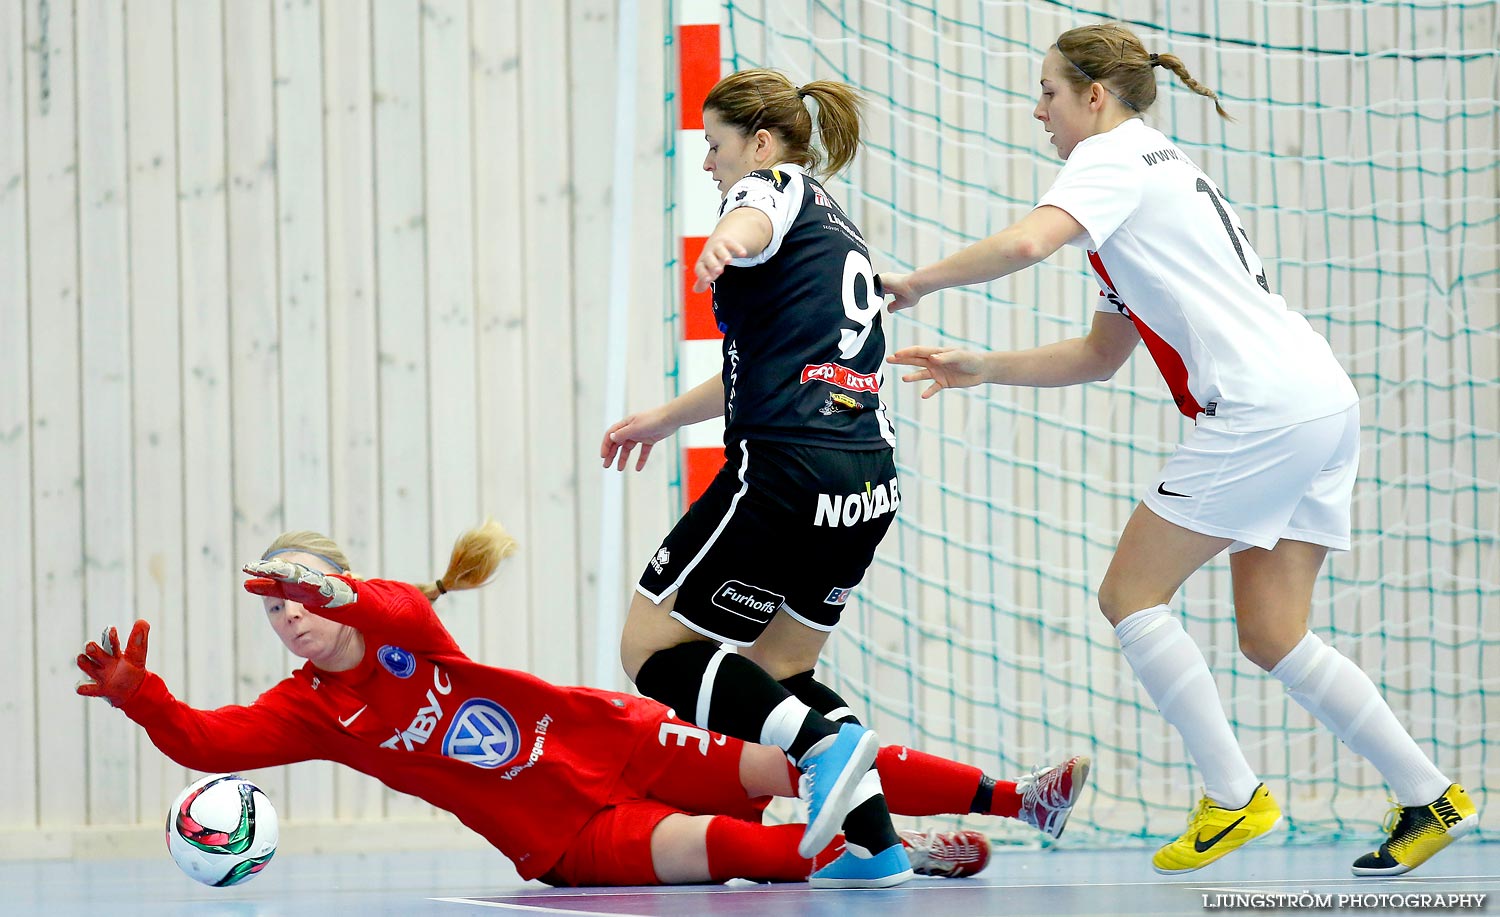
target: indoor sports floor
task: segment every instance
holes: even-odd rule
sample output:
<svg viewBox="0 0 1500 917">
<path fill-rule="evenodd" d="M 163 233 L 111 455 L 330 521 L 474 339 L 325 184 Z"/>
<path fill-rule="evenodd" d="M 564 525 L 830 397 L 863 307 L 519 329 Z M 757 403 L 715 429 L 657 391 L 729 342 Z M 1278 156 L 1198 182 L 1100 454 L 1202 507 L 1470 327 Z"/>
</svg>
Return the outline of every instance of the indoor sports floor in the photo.
<svg viewBox="0 0 1500 917">
<path fill-rule="evenodd" d="M 193 917 L 350 914 L 495 915 L 735 915 L 900 917 L 989 915 L 1202 914 L 1225 908 L 1205 907 L 1221 893 L 1332 894 L 1335 905 L 1314 912 L 1379 914 L 1418 911 L 1420 906 L 1338 906 L 1338 895 L 1485 895 L 1482 907 L 1438 911 L 1444 913 L 1500 913 L 1500 845 L 1460 842 L 1408 877 L 1384 880 L 1353 879 L 1347 865 L 1365 849 L 1363 845 L 1250 847 L 1198 873 L 1178 878 L 1159 877 L 1149 869 L 1149 849 L 999 851 L 984 874 L 965 880 L 921 879 L 893 890 L 811 891 L 806 885 L 704 886 L 661 888 L 551 889 L 537 883 L 523 883 L 500 854 L 485 851 L 279 856 L 264 873 L 243 886 L 221 890 L 199 886 L 182 876 L 166 855 L 140 860 L 16 861 L 0 863 L 0 913 L 51 915 L 189 915 Z M 1292 907 L 1239 907 L 1238 911 L 1293 911 Z"/>
</svg>

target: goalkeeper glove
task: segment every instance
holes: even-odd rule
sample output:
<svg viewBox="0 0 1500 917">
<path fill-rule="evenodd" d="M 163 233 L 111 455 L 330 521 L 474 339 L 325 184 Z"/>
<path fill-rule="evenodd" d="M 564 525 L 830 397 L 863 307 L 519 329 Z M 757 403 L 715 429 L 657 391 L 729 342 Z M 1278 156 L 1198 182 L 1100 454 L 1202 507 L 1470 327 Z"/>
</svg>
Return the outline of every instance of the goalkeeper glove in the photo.
<svg viewBox="0 0 1500 917">
<path fill-rule="evenodd" d="M 245 565 L 242 571 L 253 577 L 245 582 L 244 587 L 249 593 L 296 602 L 309 609 L 334 609 L 356 602 L 357 595 L 351 581 L 341 576 L 328 576 L 297 563 L 273 559 L 253 562 Z"/>
<path fill-rule="evenodd" d="M 131 699 L 139 689 L 147 673 L 145 666 L 150 625 L 144 620 L 137 620 L 132 628 L 128 642 L 121 653 L 116 628 L 112 626 L 105 630 L 99 643 L 90 641 L 77 659 L 77 664 L 89 680 L 79 684 L 75 691 L 80 695 L 106 698 L 113 706 L 118 707 Z"/>
</svg>

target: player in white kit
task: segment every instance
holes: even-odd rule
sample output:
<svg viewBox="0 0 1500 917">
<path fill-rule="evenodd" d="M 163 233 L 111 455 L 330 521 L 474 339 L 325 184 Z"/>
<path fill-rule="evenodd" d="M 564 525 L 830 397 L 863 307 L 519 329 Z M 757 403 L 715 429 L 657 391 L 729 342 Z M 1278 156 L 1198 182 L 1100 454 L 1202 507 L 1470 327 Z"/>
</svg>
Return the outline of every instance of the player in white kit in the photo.
<svg viewBox="0 0 1500 917">
<path fill-rule="evenodd" d="M 1360 449 L 1358 394 L 1325 340 L 1269 286 L 1262 263 L 1221 190 L 1172 141 L 1140 118 L 1156 99 L 1155 66 L 1167 67 L 1227 118 L 1214 93 L 1191 78 L 1179 57 L 1147 52 L 1134 33 L 1105 23 L 1063 33 L 1043 58 L 1040 100 L 1034 112 L 1066 164 L 1034 210 L 1014 225 L 912 274 L 880 276 L 893 310 L 912 306 L 925 294 L 948 287 L 987 282 L 1041 261 L 1068 243 L 1084 248 L 1102 292 L 1087 336 L 1024 351 L 980 353 L 928 346 L 903 348 L 889 360 L 919 368 L 904 379 L 929 382 L 924 399 L 944 388 L 990 383 L 1049 387 L 1109 379 L 1143 339 L 1181 411 L 1197 424 L 1149 487 L 1127 524 L 1100 588 L 1100 604 L 1137 676 L 1166 719 L 1177 729 L 1205 780 L 1205 794 L 1182 836 L 1155 853 L 1153 867 L 1167 874 L 1199 869 L 1276 827 L 1281 810 L 1250 767 L 1228 723 L 1203 655 L 1167 605 L 1192 571 L 1229 549 L 1240 651 L 1283 683 L 1291 697 L 1379 770 L 1393 791 L 1399 808 L 1385 843 L 1353 864 L 1355 875 L 1403 874 L 1478 825 L 1474 803 L 1418 747 L 1364 672 L 1307 628 L 1312 591 L 1327 551 L 1350 548 L 1350 503 Z"/>
</svg>

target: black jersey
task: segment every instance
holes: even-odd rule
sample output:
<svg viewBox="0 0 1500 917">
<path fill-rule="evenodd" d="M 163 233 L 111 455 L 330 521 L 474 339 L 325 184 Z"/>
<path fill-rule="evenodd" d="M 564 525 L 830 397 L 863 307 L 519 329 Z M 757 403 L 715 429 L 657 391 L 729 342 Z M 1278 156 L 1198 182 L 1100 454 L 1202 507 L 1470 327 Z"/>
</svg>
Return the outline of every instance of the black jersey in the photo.
<svg viewBox="0 0 1500 917">
<path fill-rule="evenodd" d="M 726 443 L 755 439 L 863 450 L 893 447 L 894 433 L 879 394 L 886 346 L 881 323 L 883 299 L 875 293 L 873 271 L 863 236 L 825 189 L 795 165 L 752 172 L 733 186 L 721 205 L 720 216 L 740 207 L 755 207 L 772 219 L 772 240 L 757 257 L 733 260 L 713 286 L 713 309 L 723 334 Z"/>
</svg>

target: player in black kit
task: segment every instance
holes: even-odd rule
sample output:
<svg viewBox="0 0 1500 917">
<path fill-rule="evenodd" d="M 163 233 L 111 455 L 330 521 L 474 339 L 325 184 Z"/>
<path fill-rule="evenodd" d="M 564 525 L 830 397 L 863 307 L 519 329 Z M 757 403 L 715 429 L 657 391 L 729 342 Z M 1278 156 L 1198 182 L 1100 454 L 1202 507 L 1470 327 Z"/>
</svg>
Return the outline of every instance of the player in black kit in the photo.
<svg viewBox="0 0 1500 917">
<path fill-rule="evenodd" d="M 704 728 L 783 748 L 803 773 L 810 812 L 802 849 L 816 853 L 843 825 L 847 852 L 810 879 L 817 887 L 886 887 L 911 877 L 872 764 L 878 742 L 835 693 L 812 678 L 819 653 L 900 505 L 892 427 L 879 395 L 883 357 L 882 302 L 862 234 L 813 174 L 835 175 L 853 159 L 859 143 L 860 98 L 845 84 L 821 80 L 797 87 L 775 70 L 746 70 L 721 79 L 704 101 L 703 118 L 709 149 L 704 163 L 723 195 L 719 220 L 695 266 L 698 292 L 712 286 L 714 312 L 724 336 L 722 373 L 662 406 L 630 415 L 608 428 L 600 451 L 605 463 L 623 470 L 637 445 L 639 470 L 653 445 L 685 425 L 720 417 L 725 421 L 725 466 L 657 549 L 639 580 L 622 636 L 622 662 L 639 690 Z M 818 103 L 821 151 L 812 146 L 808 96 Z"/>
</svg>

